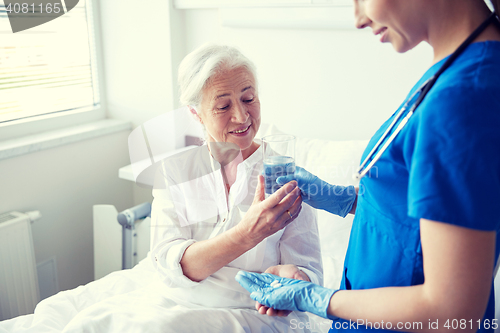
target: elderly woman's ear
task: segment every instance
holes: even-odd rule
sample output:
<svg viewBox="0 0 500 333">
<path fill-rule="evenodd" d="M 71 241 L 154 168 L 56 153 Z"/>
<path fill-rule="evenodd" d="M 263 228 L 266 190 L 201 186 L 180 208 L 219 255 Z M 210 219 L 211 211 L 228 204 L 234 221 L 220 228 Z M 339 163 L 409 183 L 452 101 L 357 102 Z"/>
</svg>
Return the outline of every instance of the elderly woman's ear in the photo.
<svg viewBox="0 0 500 333">
<path fill-rule="evenodd" d="M 200 116 L 199 116 L 197 111 L 194 106 L 188 105 L 187 106 L 189 110 L 196 119 L 196 120 L 202 124 L 203 124 L 203 122 Z"/>
</svg>

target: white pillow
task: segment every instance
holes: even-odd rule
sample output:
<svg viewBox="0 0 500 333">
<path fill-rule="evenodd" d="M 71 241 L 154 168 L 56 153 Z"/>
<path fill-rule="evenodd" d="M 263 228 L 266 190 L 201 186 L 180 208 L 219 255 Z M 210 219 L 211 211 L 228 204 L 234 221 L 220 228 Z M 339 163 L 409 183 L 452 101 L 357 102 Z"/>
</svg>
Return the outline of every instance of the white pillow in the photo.
<svg viewBox="0 0 500 333">
<path fill-rule="evenodd" d="M 306 139 L 298 138 L 296 145 L 296 165 L 304 168 L 330 184 L 341 185 L 358 185 L 352 176 L 359 164 L 362 153 L 367 145 L 367 141 L 333 141 L 314 139 Z M 352 215 L 342 218 L 319 209 L 318 214 L 318 224 L 321 246 L 324 271 L 324 286 L 330 288 L 338 288 L 341 280 L 343 265 L 353 219 Z"/>
<path fill-rule="evenodd" d="M 359 164 L 361 156 L 368 142 L 364 140 L 354 141 L 334 141 L 302 138 L 298 137 L 296 141 L 296 165 L 304 168 L 330 184 L 341 185 L 358 185 L 352 176 Z M 353 219 L 352 215 L 343 218 L 318 209 L 317 213 L 324 271 L 324 286 L 330 288 L 338 288 L 341 280 L 343 265 Z M 272 124 L 262 124 L 257 135 L 258 139 L 272 134 L 286 134 Z"/>
</svg>

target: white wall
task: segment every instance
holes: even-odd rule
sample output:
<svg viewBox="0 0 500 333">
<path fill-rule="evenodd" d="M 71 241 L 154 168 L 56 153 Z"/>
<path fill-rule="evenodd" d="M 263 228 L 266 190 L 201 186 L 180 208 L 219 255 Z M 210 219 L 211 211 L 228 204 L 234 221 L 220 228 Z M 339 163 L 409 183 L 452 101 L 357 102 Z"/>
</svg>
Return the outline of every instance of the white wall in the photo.
<svg viewBox="0 0 500 333">
<path fill-rule="evenodd" d="M 145 0 L 140 2 L 129 0 L 96 0 L 100 9 L 101 23 L 102 49 L 103 55 L 108 114 L 110 118 L 124 119 L 132 122 L 133 127 L 137 127 L 165 113 L 171 112 L 177 108 L 178 104 L 176 77 L 177 65 L 185 54 L 183 31 L 176 28 L 183 24 L 183 11 L 173 11 L 171 1 Z M 133 189 L 134 203 L 138 204 L 147 201 L 151 201 L 151 190 L 140 188 L 134 185 Z M 171 145 L 176 140 L 174 123 L 165 124 L 164 138 L 167 146 Z"/>
<path fill-rule="evenodd" d="M 381 45 L 370 31 L 295 28 L 281 29 L 236 28 L 224 26 L 224 9 L 174 9 L 171 1 L 145 0 L 144 7 L 153 6 L 155 10 L 148 11 L 148 15 L 141 15 L 131 0 L 100 0 L 102 39 L 109 115 L 114 118 L 131 120 L 134 126 L 138 126 L 164 113 L 169 112 L 179 107 L 176 76 L 178 65 L 186 54 L 205 42 L 225 43 L 237 46 L 257 65 L 263 121 L 277 124 L 281 130 L 301 136 L 340 140 L 367 139 L 396 108 L 402 101 L 410 88 L 430 64 L 431 55 L 430 48 L 424 45 L 404 55 L 396 54 L 390 45 Z M 165 140 L 178 148 L 183 138 L 180 132 L 185 123 L 177 120 L 175 124 L 166 125 Z M 135 204 L 151 199 L 150 190 L 134 187 Z M 350 12 L 344 20 L 353 20 Z"/>
<path fill-rule="evenodd" d="M 275 123 L 282 130 L 300 136 L 339 140 L 368 139 L 387 117 L 391 115 L 403 100 L 409 90 L 431 64 L 431 51 L 429 45 L 422 45 L 404 55 L 398 54 L 388 44 L 382 45 L 370 31 L 321 29 L 303 29 L 237 28 L 222 26 L 223 12 L 218 9 L 183 9 L 185 17 L 186 52 L 190 51 L 207 41 L 231 44 L 238 48 L 257 65 L 263 121 Z M 347 19 L 353 20 L 349 12 Z"/>
<path fill-rule="evenodd" d="M 92 281 L 94 276 L 93 253 L 92 206 L 96 204 L 114 204 L 120 211 L 133 204 L 132 183 L 117 178 L 117 168 L 128 163 L 127 140 L 128 130 L 115 133 L 0 161 L 0 212 L 39 210 L 43 217 L 32 225 L 36 261 L 41 262 L 52 257 L 56 257 L 58 280 L 60 290 L 70 289 Z"/>
<path fill-rule="evenodd" d="M 169 23 L 169 4 L 165 1 L 142 1 L 140 7 L 151 8 L 154 3 L 155 10 L 148 10 L 147 16 L 141 13 L 136 2 L 128 0 L 99 0 L 101 17 L 102 50 L 104 58 L 104 72 L 106 79 L 107 108 L 110 118 L 124 119 L 132 121 L 134 128 L 155 115 L 171 110 L 173 106 L 173 94 L 171 76 Z"/>
</svg>

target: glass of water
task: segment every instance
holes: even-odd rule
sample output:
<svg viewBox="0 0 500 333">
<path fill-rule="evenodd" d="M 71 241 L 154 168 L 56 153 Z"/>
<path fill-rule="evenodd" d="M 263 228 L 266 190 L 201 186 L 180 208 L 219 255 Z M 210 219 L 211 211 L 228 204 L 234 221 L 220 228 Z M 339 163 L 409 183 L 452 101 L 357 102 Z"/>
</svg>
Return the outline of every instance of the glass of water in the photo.
<svg viewBox="0 0 500 333">
<path fill-rule="evenodd" d="M 295 137 L 290 135 L 270 135 L 262 138 L 263 150 L 264 158 L 263 162 L 264 166 L 265 188 L 266 197 L 282 187 L 276 183 L 276 179 L 281 176 L 284 176 L 294 174 L 295 170 Z"/>
</svg>

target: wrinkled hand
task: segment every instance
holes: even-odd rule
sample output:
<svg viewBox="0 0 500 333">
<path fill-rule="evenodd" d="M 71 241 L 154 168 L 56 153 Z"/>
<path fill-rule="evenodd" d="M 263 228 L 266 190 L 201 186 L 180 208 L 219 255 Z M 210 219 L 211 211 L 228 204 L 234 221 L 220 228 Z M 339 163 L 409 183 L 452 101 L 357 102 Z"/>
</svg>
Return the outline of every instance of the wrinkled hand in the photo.
<svg viewBox="0 0 500 333">
<path fill-rule="evenodd" d="M 327 312 L 331 298 L 336 290 L 325 288 L 309 282 L 281 277 L 267 273 L 262 274 L 239 271 L 235 278 L 244 288 L 251 292 L 250 297 L 254 300 L 268 307 L 280 310 L 297 311 L 306 311 L 328 319 L 337 319 L 328 316 Z M 277 288 L 272 287 L 271 283 L 276 280 L 282 285 Z"/>
<path fill-rule="evenodd" d="M 348 187 L 332 185 L 324 181 L 300 167 L 296 167 L 296 172 L 292 175 L 282 176 L 276 179 L 277 183 L 281 185 L 291 181 L 292 180 L 296 180 L 301 191 L 303 201 L 313 207 L 318 209 L 322 209 L 334 214 L 344 217 L 350 212 L 357 196 L 354 186 L 348 186 Z"/>
<path fill-rule="evenodd" d="M 285 265 L 278 265 L 269 267 L 264 273 L 269 273 L 281 277 L 306 281 L 310 281 L 309 277 L 295 265 L 289 264 Z M 256 301 L 256 308 L 260 314 L 266 314 L 269 316 L 280 316 L 285 317 L 289 315 L 292 311 L 284 310 L 277 310 L 266 306 Z"/>
<path fill-rule="evenodd" d="M 241 239 L 251 243 L 254 246 L 267 237 L 282 229 L 292 222 L 300 213 L 302 201 L 299 188 L 296 181 L 291 181 L 267 198 L 265 198 L 265 191 L 264 178 L 260 174 L 258 181 L 253 203 L 241 221 L 236 227 Z"/>
</svg>

